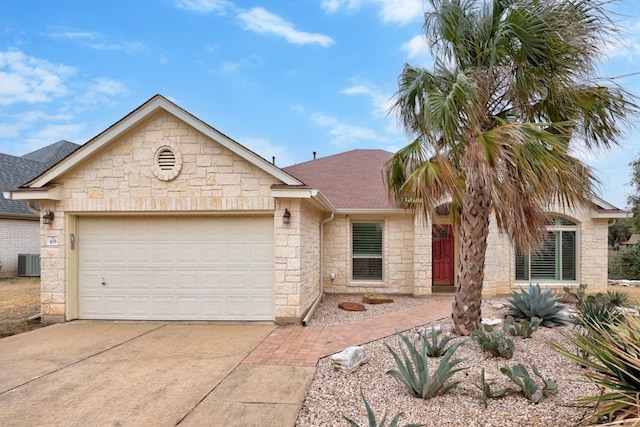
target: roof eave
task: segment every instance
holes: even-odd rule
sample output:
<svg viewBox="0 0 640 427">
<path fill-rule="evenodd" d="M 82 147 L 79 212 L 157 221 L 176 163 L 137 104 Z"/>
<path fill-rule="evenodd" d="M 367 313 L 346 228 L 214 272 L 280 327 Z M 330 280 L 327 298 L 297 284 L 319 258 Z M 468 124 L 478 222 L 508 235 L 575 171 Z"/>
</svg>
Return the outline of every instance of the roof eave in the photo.
<svg viewBox="0 0 640 427">
<path fill-rule="evenodd" d="M 22 188 L 3 192 L 4 199 L 28 201 L 46 200 L 61 201 L 62 199 L 62 187 L 58 186 L 48 186 L 50 187 Z"/>
</svg>

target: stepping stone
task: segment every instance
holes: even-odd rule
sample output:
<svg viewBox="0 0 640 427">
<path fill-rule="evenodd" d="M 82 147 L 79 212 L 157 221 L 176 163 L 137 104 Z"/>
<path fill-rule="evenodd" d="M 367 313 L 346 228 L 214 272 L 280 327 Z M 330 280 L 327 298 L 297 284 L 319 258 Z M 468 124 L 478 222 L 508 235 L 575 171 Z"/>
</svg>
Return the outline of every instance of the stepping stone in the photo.
<svg viewBox="0 0 640 427">
<path fill-rule="evenodd" d="M 363 304 L 352 302 L 342 302 L 337 306 L 342 309 L 348 311 L 366 311 L 366 309 Z"/>
<path fill-rule="evenodd" d="M 394 301 L 393 299 L 385 296 L 381 294 L 364 294 L 362 298 L 362 303 L 367 304 L 376 304 L 393 303 Z"/>
</svg>

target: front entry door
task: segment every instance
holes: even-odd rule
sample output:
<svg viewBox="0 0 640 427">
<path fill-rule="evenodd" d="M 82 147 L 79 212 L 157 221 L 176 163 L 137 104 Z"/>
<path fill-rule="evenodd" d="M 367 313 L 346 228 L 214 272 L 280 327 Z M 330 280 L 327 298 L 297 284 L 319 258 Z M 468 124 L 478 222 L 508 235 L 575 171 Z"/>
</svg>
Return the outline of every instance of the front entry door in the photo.
<svg viewBox="0 0 640 427">
<path fill-rule="evenodd" d="M 443 224 L 441 225 L 433 225 L 432 234 L 432 262 L 433 266 L 432 283 L 436 286 L 454 286 L 454 242 L 452 226 Z"/>
</svg>

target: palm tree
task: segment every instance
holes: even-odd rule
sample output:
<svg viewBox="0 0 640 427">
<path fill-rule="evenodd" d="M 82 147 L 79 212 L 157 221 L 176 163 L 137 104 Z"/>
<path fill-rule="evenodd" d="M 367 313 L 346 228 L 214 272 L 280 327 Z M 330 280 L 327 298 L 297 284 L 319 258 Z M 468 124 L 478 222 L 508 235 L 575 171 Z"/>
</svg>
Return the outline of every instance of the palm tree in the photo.
<svg viewBox="0 0 640 427">
<path fill-rule="evenodd" d="M 386 176 L 390 197 L 403 206 L 431 218 L 437 206 L 450 201 L 450 211 L 459 230 L 461 243 L 455 299 L 452 307 L 455 331 L 467 336 L 481 321 L 481 298 L 485 258 L 490 221 L 495 221 L 499 230 L 507 235 L 518 249 L 528 251 L 540 244 L 547 219 L 545 210 L 554 205 L 572 207 L 588 203 L 597 183 L 594 172 L 572 154 L 572 148 L 580 143 L 585 150 L 608 148 L 613 145 L 637 108 L 634 97 L 622 88 L 594 77 L 595 63 L 616 34 L 615 24 L 608 16 L 602 0 L 431 0 L 431 9 L 425 15 L 424 29 L 434 62 L 432 70 L 405 64 L 399 79 L 399 87 L 392 110 L 413 141 L 395 154 L 387 164 Z"/>
</svg>

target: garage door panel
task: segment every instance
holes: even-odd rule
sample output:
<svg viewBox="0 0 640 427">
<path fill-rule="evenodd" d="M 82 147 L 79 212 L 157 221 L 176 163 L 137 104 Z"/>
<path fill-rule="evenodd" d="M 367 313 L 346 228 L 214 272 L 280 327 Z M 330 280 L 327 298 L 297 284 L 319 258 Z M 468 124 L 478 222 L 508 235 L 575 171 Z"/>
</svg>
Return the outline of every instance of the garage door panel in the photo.
<svg viewBox="0 0 640 427">
<path fill-rule="evenodd" d="M 211 320 L 273 320 L 273 218 L 227 217 L 193 217 L 173 218 L 155 217 L 133 218 L 120 217 L 116 218 L 80 218 L 78 222 L 79 283 L 80 317 L 90 319 Z M 104 277 L 105 285 L 100 285 Z"/>
</svg>

